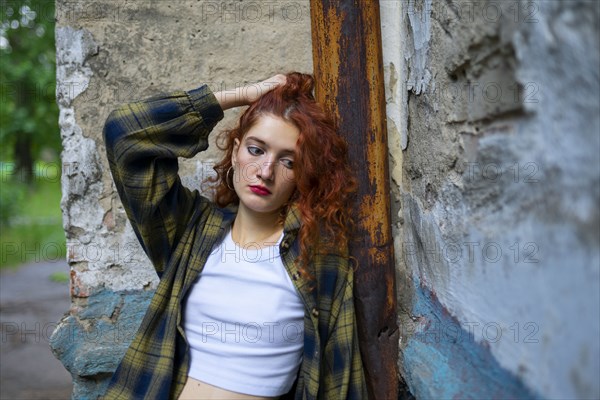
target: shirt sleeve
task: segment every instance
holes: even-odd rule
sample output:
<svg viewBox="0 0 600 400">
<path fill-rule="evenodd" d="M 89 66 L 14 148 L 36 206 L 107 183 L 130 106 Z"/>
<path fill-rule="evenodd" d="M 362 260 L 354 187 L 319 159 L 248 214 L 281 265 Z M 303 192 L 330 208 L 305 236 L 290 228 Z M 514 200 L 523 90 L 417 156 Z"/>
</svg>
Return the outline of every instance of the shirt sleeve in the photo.
<svg viewBox="0 0 600 400">
<path fill-rule="evenodd" d="M 332 308 L 332 311 L 337 313 L 331 334 L 325 345 L 323 369 L 324 398 L 330 399 L 345 399 L 360 400 L 368 398 L 366 383 L 359 347 L 358 334 L 356 322 L 353 295 L 353 282 L 351 277 L 344 287 L 339 303 L 339 309 Z"/>
<path fill-rule="evenodd" d="M 137 237 L 159 275 L 163 272 L 194 211 L 203 211 L 212 205 L 196 191 L 192 192 L 182 185 L 178 172 L 178 157 L 190 158 L 208 147 L 208 136 L 218 121 L 223 118 L 223 111 L 210 89 L 205 85 L 191 91 L 179 91 L 124 105 L 111 112 L 106 121 L 103 132 L 109 166 L 120 198 Z"/>
</svg>

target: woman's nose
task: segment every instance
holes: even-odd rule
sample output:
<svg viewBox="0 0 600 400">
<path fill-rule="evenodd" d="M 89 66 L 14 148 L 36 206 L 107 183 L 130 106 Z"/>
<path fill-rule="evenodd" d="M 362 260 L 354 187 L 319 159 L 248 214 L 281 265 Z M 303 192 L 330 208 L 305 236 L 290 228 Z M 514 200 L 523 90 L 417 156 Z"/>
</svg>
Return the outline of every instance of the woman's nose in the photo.
<svg viewBox="0 0 600 400">
<path fill-rule="evenodd" d="M 272 180 L 274 176 L 274 172 L 275 162 L 272 160 L 267 160 L 262 163 L 258 172 L 261 179 L 266 180 Z"/>
</svg>

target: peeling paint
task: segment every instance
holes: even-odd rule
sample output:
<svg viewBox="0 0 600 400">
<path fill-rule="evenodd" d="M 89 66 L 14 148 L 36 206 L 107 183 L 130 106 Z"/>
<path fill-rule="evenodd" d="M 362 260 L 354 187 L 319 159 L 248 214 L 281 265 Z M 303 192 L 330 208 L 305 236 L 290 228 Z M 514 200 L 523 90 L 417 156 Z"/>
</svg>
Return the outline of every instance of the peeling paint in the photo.
<svg viewBox="0 0 600 400">
<path fill-rule="evenodd" d="M 86 65 L 86 61 L 98 53 L 98 47 L 89 31 L 82 29 L 77 30 L 70 27 L 56 27 L 55 37 L 57 45 L 57 101 L 60 107 L 65 108 L 69 108 L 73 111 L 71 107 L 75 99 L 87 89 L 90 79 L 93 74 L 89 65 Z"/>
<path fill-rule="evenodd" d="M 103 171 L 100 150 L 94 139 L 86 137 L 76 118 L 75 104 L 88 88 L 94 74 L 89 62 L 98 54 L 98 47 L 90 31 L 69 27 L 56 27 L 57 58 L 57 99 L 63 149 L 61 156 L 63 165 L 61 178 L 63 223 L 67 238 L 68 260 L 71 270 L 70 289 L 73 303 L 69 314 L 62 319 L 53 333 L 50 343 L 54 353 L 72 374 L 74 383 L 73 398 L 95 398 L 102 387 L 97 384 L 95 376 L 111 373 L 122 356 L 145 310 L 152 291 L 144 291 L 149 281 L 156 283 L 156 276 L 130 271 L 134 277 L 115 279 L 108 284 L 102 282 L 115 276 L 114 271 L 107 270 L 115 263 L 131 262 L 135 253 L 139 265 L 144 266 L 139 250 L 139 245 L 131 233 L 130 240 L 136 244 L 128 248 L 114 237 L 107 237 L 101 234 L 114 226 L 114 218 L 106 218 L 107 213 L 101 205 L 104 188 L 102 181 Z M 103 289 L 106 288 L 128 289 L 137 288 L 142 291 L 123 295 Z M 117 322 L 110 318 L 116 313 L 122 316 Z"/>
<path fill-rule="evenodd" d="M 412 47 L 407 48 L 405 52 L 405 56 L 408 62 L 409 70 L 409 75 L 407 81 L 407 89 L 417 95 L 426 91 L 431 79 L 431 73 L 428 68 L 427 54 L 429 49 L 429 44 L 431 37 L 431 20 L 432 0 L 408 0 L 407 14 L 409 22 L 410 34 L 409 38 L 412 39 Z"/>
<path fill-rule="evenodd" d="M 391 146 L 395 143 L 396 136 L 399 136 L 399 150 L 405 150 L 408 144 L 407 113 L 407 97 L 406 82 L 407 70 L 406 61 L 403 56 L 405 38 L 404 26 L 401 22 L 405 2 L 385 1 L 380 3 L 381 11 L 381 26 L 385 83 L 386 97 L 386 109 L 388 136 L 390 143 L 390 156 L 394 159 L 396 168 L 402 164 L 402 153 Z M 391 173 L 397 176 L 401 171 Z"/>
<path fill-rule="evenodd" d="M 435 294 L 425 287 L 419 285 L 418 281 L 414 281 L 416 297 L 412 313 L 419 316 L 419 328 L 413 332 L 402 351 L 402 356 L 407 374 L 406 379 L 417 399 L 441 398 L 446 399 L 490 399 L 494 398 L 529 399 L 539 399 L 543 397 L 530 391 L 519 378 L 500 366 L 488 349 L 476 341 L 472 332 L 464 329 L 456 319 L 452 318 L 436 298 Z"/>
<path fill-rule="evenodd" d="M 600 6 L 592 1 L 492 2 L 448 1 L 430 2 L 423 0 L 408 3 L 406 58 L 410 69 L 408 114 L 410 143 L 403 153 L 401 200 L 399 233 L 395 240 L 403 253 L 398 267 L 399 287 L 409 294 L 401 297 L 399 320 L 403 321 L 401 370 L 415 396 L 426 398 L 471 398 L 530 397 L 555 398 L 600 398 L 600 346 L 600 268 L 600 211 L 600 170 L 597 150 L 600 146 L 600 84 L 598 43 Z M 471 332 L 471 340 L 459 346 L 425 339 L 463 336 Z M 431 71 L 431 79 L 425 87 L 417 84 L 424 70 Z M 568 315 L 579 315 L 578 323 L 565 323 Z M 418 42 L 426 59 L 415 57 Z M 431 20 L 426 18 L 431 4 Z M 500 386 L 509 392 L 496 391 Z"/>
<path fill-rule="evenodd" d="M 58 327 L 52 334 L 49 341 L 54 355 L 59 358 L 67 370 L 72 374 L 74 381 L 73 399 L 86 399 L 97 398 L 98 394 L 103 392 L 104 388 L 108 381 L 100 382 L 93 378 L 101 374 L 110 375 L 116 368 L 119 361 L 132 341 L 153 294 L 153 291 L 115 292 L 108 290 L 98 290 L 85 301 L 86 306 L 80 309 L 75 309 L 58 323 Z M 117 324 L 111 318 L 118 307 L 118 313 L 122 316 Z"/>
</svg>

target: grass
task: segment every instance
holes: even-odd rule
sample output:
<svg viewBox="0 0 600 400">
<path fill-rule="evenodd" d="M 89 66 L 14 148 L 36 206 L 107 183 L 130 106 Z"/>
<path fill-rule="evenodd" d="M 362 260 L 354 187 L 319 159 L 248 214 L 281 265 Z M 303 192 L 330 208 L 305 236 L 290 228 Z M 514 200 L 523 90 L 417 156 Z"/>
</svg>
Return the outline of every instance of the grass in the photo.
<svg viewBox="0 0 600 400">
<path fill-rule="evenodd" d="M 36 163 L 36 178 L 33 184 L 28 187 L 9 178 L 10 171 L 3 162 L 0 166 L 0 181 L 2 196 L 3 222 L 0 226 L 0 268 L 15 267 L 25 263 L 62 260 L 66 256 L 66 242 L 62 224 L 60 205 L 61 194 L 60 179 L 60 172 L 49 163 Z"/>
<path fill-rule="evenodd" d="M 69 274 L 68 274 L 64 272 L 54 272 L 49 277 L 52 282 L 63 283 L 68 283 L 70 280 Z"/>
</svg>

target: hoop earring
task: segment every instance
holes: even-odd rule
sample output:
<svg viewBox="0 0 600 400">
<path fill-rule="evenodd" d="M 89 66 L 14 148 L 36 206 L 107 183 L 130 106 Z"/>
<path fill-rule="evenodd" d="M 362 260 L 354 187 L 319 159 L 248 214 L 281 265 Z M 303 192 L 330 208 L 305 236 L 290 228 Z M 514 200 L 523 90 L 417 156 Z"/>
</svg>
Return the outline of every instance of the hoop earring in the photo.
<svg viewBox="0 0 600 400">
<path fill-rule="evenodd" d="M 230 190 L 235 191 L 233 187 L 229 184 L 229 178 L 228 180 L 229 174 L 229 172 L 233 169 L 233 165 L 231 166 L 230 166 L 226 173 L 225 177 L 225 181 L 226 185 Z M 232 183 L 233 181 L 233 175 L 232 177 Z"/>
</svg>

